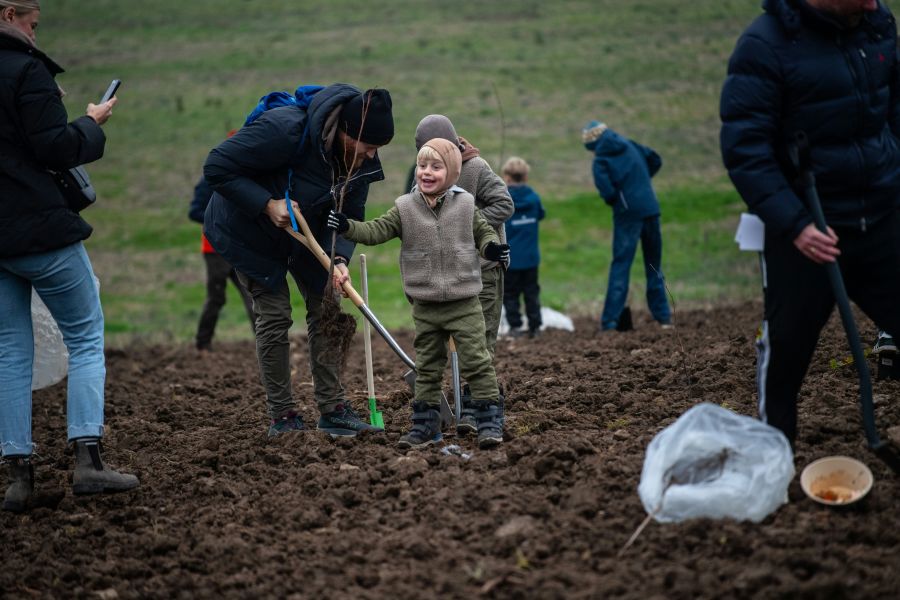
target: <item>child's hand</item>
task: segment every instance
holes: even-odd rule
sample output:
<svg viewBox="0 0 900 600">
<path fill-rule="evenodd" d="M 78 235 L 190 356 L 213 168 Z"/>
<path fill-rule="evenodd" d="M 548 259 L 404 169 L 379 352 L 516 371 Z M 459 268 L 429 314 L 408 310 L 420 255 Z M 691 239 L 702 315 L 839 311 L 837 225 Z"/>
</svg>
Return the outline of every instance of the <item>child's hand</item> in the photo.
<svg viewBox="0 0 900 600">
<path fill-rule="evenodd" d="M 505 265 L 508 265 L 510 258 L 510 248 L 508 244 L 499 244 L 493 241 L 488 243 L 484 250 L 484 258 L 491 261 L 501 262 Z"/>
<path fill-rule="evenodd" d="M 338 233 L 345 233 L 349 228 L 348 218 L 342 213 L 336 212 L 331 208 L 327 220 L 327 228 Z"/>
</svg>

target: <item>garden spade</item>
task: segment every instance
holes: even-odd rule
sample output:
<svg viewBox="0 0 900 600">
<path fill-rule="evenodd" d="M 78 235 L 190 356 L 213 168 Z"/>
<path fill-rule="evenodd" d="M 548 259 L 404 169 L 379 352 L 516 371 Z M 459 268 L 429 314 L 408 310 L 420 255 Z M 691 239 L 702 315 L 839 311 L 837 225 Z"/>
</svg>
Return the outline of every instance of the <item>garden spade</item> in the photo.
<svg viewBox="0 0 900 600">
<path fill-rule="evenodd" d="M 415 364 L 378 320 L 366 304 L 361 296 L 348 281 L 343 283 L 342 287 L 344 291 L 366 319 L 404 363 L 411 368 L 414 375 Z M 321 247 L 313 236 L 305 219 L 299 210 L 294 209 L 293 213 L 302 233 L 286 227 L 285 231 L 312 252 L 327 271 L 331 266 L 331 260 L 329 256 Z M 409 380 L 405 375 L 405 379 Z"/>
<path fill-rule="evenodd" d="M 865 435 L 870 449 L 896 473 L 900 475 L 900 451 L 895 443 L 880 439 L 875 423 L 871 379 L 841 273 L 837 262 L 824 263 L 850 346 L 860 383 L 860 402 Z M 817 230 L 827 234 L 827 226 L 818 195 L 813 172 L 809 165 L 809 148 L 808 139 L 803 131 L 795 134 L 789 149 L 790 158 L 798 172 L 809 208 L 812 213 Z"/>
<path fill-rule="evenodd" d="M 377 410 L 377 406 L 374 388 L 374 383 L 371 340 L 371 332 L 368 320 L 363 322 L 364 336 L 364 343 L 366 366 L 368 400 L 370 420 L 370 424 L 376 427 L 384 428 L 383 415 L 381 411 Z M 365 254 L 360 254 L 360 264 L 362 293 L 362 297 L 365 303 L 368 304 L 367 267 Z"/>
</svg>

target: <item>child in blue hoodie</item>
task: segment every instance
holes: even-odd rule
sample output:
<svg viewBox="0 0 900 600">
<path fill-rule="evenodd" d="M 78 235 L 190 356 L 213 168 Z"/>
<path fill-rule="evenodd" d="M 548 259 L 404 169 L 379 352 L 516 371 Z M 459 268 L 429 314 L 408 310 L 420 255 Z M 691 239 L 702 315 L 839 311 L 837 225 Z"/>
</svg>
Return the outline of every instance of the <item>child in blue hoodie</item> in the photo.
<svg viewBox="0 0 900 600">
<path fill-rule="evenodd" d="M 546 216 L 539 196 L 527 183 L 530 167 L 524 159 L 517 157 L 510 157 L 502 167 L 501 175 L 506 183 L 514 203 L 515 212 L 505 223 L 507 241 L 510 247 L 511 261 L 505 276 L 503 302 L 511 335 L 516 338 L 523 334 L 519 297 L 524 296 L 525 309 L 528 323 L 528 337 L 533 338 L 538 335 L 542 322 L 539 296 L 538 269 L 540 261 L 538 238 L 538 222 Z"/>
<path fill-rule="evenodd" d="M 595 184 L 604 201 L 613 208 L 613 258 L 610 270 L 607 293 L 600 325 L 601 331 L 616 330 L 626 305 L 631 267 L 639 241 L 641 245 L 647 282 L 646 295 L 652 317 L 664 328 L 671 328 L 671 311 L 667 300 L 661 263 L 662 243 L 660 224 L 660 207 L 650 179 L 661 167 L 662 161 L 658 154 L 652 149 L 625 138 L 598 121 L 591 121 L 582 132 L 582 139 L 587 150 L 594 152 L 592 171 Z"/>
</svg>

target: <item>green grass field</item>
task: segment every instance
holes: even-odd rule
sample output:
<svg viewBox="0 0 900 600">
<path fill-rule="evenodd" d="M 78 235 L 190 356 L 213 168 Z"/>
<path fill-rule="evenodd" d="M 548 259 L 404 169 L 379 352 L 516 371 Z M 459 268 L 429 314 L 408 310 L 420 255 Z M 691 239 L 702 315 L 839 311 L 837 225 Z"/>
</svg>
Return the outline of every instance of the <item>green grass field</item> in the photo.
<svg viewBox="0 0 900 600">
<path fill-rule="evenodd" d="M 572 314 L 597 314 L 602 304 L 610 255 L 611 215 L 592 187 L 590 160 L 578 137 L 583 124 L 594 117 L 658 150 L 665 163 L 655 182 L 663 206 L 664 266 L 676 308 L 742 299 L 759 293 L 755 257 L 737 252 L 732 238 L 742 204 L 724 174 L 718 149 L 718 98 L 728 57 L 740 31 L 760 9 L 746 0 L 556 1 L 424 3 L 416 0 L 299 2 L 264 0 L 148 0 L 140 2 L 62 0 L 45 5 L 37 43 L 69 71 L 59 77 L 72 118 L 99 97 L 112 77 L 123 79 L 115 115 L 105 128 L 108 138 L 106 157 L 89 168 L 101 200 L 84 214 L 96 229 L 87 246 L 99 275 L 110 344 L 191 339 L 204 295 L 204 267 L 199 252 L 199 226 L 186 219 L 187 206 L 207 152 L 240 123 L 262 93 L 306 83 L 350 82 L 360 87 L 388 87 L 394 100 L 396 138 L 381 153 L 388 179 L 372 187 L 368 215 L 379 215 L 401 191 L 414 154 L 413 133 L 419 118 L 430 113 L 445 113 L 494 166 L 514 153 L 532 164 L 532 185 L 542 195 L 548 215 L 541 228 L 543 303 Z M 409 309 L 401 291 L 397 266 L 397 243 L 362 250 L 370 257 L 370 306 L 388 327 L 410 327 Z M 232 289 L 217 334 L 221 338 L 249 337 L 249 330 Z M 643 275 L 639 258 L 633 276 L 631 306 L 643 307 Z"/>
</svg>

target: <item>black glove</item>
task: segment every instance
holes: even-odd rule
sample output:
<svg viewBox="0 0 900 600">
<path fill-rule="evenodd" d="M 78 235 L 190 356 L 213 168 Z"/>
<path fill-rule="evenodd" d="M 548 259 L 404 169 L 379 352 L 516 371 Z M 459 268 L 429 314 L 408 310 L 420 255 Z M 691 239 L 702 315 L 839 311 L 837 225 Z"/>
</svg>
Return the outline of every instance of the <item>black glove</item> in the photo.
<svg viewBox="0 0 900 600">
<path fill-rule="evenodd" d="M 504 265 L 508 265 L 510 258 L 510 248 L 508 244 L 500 244 L 490 241 L 484 250 L 484 258 L 491 261 L 495 261 L 503 263 Z"/>
<path fill-rule="evenodd" d="M 338 233 L 345 233 L 349 228 L 349 222 L 347 217 L 342 213 L 336 212 L 332 208 L 329 212 L 327 219 L 327 228 Z"/>
</svg>

